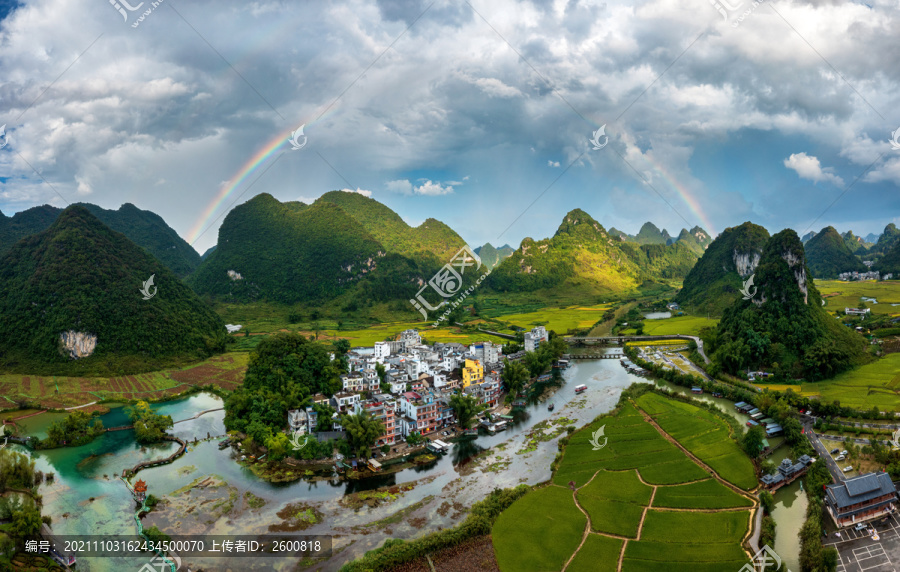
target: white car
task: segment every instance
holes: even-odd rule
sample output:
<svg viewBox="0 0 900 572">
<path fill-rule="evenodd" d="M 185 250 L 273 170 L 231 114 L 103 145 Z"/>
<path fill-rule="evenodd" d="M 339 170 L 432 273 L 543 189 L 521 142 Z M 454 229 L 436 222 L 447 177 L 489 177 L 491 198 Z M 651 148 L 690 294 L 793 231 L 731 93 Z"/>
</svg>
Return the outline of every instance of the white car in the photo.
<svg viewBox="0 0 900 572">
<path fill-rule="evenodd" d="M 845 473 L 850 471 L 854 468 L 852 466 L 848 466 L 843 469 L 843 472 L 845 472 Z"/>
</svg>

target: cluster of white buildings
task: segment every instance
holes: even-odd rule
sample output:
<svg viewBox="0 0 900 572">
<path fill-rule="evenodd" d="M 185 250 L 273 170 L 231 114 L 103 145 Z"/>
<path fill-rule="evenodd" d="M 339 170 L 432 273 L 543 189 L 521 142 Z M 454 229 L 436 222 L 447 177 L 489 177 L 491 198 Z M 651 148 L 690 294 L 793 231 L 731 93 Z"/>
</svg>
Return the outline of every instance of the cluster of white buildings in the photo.
<svg viewBox="0 0 900 572">
<path fill-rule="evenodd" d="M 882 276 L 879 271 L 858 272 L 854 271 L 852 272 L 843 272 L 838 275 L 839 280 L 845 281 L 864 280 L 888 280 L 892 278 L 892 273 L 887 273 Z"/>
<path fill-rule="evenodd" d="M 313 397 L 314 402 L 329 405 L 336 410 L 331 423 L 332 430 L 341 431 L 340 416 L 349 413 L 357 414 L 364 411 L 381 420 L 386 432 L 376 442 L 376 446 L 392 445 L 403 440 L 412 433 L 429 434 L 456 422 L 449 399 L 457 391 L 471 395 L 488 408 L 499 406 L 501 396 L 503 359 L 521 359 L 525 352 L 503 356 L 500 345 L 487 341 L 472 344 L 446 343 L 423 344 L 418 330 L 404 330 L 396 341 L 377 341 L 370 352 L 367 347 L 348 352 L 348 371 L 341 375 L 342 389 L 331 397 L 319 394 Z M 288 422 L 290 430 L 313 434 L 318 424 L 318 418 L 313 406 L 305 409 L 289 411 Z M 532 351 L 549 338 L 544 327 L 538 327 L 525 334 L 526 351 Z M 383 384 L 376 370 L 376 363 L 386 368 Z"/>
</svg>

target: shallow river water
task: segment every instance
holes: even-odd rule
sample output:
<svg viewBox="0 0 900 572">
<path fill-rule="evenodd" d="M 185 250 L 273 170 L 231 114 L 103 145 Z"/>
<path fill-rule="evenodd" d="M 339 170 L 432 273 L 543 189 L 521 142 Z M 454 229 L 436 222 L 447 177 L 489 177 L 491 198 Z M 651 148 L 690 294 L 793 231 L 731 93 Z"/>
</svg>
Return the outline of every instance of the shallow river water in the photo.
<svg viewBox="0 0 900 572">
<path fill-rule="evenodd" d="M 176 500 L 145 517 L 144 526 L 154 525 L 171 534 L 265 534 L 272 525 L 284 525 L 286 515 L 309 510 L 314 522 L 298 534 L 333 535 L 334 556 L 323 565 L 320 560 L 315 569 L 336 570 L 344 563 L 381 544 L 387 538 L 411 538 L 454 525 L 464 518 L 464 508 L 484 498 L 492 489 L 539 483 L 551 478 L 550 466 L 557 451 L 557 438 L 538 443 L 525 453 L 528 431 L 539 422 L 569 419 L 550 426 L 584 425 L 614 407 L 624 387 L 642 379 L 627 373 L 617 360 L 587 360 L 574 363 L 564 374 L 566 382 L 549 400 L 518 413 L 507 431 L 452 445 L 452 450 L 428 466 L 405 469 L 397 473 L 355 481 L 302 480 L 289 483 L 267 483 L 234 460 L 231 448 L 220 450 L 216 439 L 191 445 L 187 453 L 171 464 L 141 471 L 139 477 L 147 482 L 149 494 Z M 86 446 L 31 453 L 39 469 L 56 474 L 55 482 L 41 487 L 45 513 L 52 516 L 55 535 L 79 534 L 132 535 L 136 533 L 132 496 L 118 475 L 141 460 L 166 456 L 177 448 L 172 444 L 142 447 L 134 442 L 132 431 L 109 432 Z M 194 559 L 180 568 L 186 570 L 189 563 L 207 570 L 295 570 L 296 559 Z M 191 418 L 195 413 L 223 406 L 218 396 L 200 394 L 152 407 L 176 420 Z M 172 433 L 185 439 L 224 435 L 223 411 L 216 411 L 175 425 Z M 126 558 L 78 558 L 79 571 L 138 570 L 150 555 Z M 356 492 L 404 484 L 396 499 L 376 507 L 349 503 Z M 224 484 L 212 492 L 197 489 L 178 495 L 171 494 L 198 479 L 213 475 Z M 791 551 L 783 544 L 796 534 L 781 526 L 780 517 L 792 516 L 798 509 L 776 509 L 780 540 L 775 550 Z M 23 421 L 29 431 L 40 435 L 57 415 L 44 414 Z M 101 417 L 106 428 L 129 424 L 120 407 Z M 204 494 L 235 499 L 230 507 L 216 509 Z M 741 420 L 730 401 L 700 395 Z M 264 507 L 252 508 L 243 499 L 247 492 L 265 501 Z M 587 384 L 588 390 L 578 396 L 573 392 L 577 384 Z M 786 491 L 777 498 L 781 505 L 790 505 Z M 553 413 L 547 410 L 548 403 L 556 404 Z M 488 455 L 473 457 L 492 447 Z M 390 518 L 402 510 L 402 518 Z"/>
</svg>

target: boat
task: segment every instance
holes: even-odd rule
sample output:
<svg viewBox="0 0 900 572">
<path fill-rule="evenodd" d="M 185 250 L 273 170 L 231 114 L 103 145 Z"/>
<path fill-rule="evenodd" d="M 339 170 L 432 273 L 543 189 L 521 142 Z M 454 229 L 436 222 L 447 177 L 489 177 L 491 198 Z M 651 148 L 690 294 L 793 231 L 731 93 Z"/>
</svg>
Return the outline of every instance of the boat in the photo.
<svg viewBox="0 0 900 572">
<path fill-rule="evenodd" d="M 578 394 L 584 392 L 587 388 L 586 384 L 582 384 L 575 387 L 575 393 Z"/>
<path fill-rule="evenodd" d="M 555 407 L 554 403 L 550 403 L 548 406 L 548 411 L 553 411 Z"/>
<path fill-rule="evenodd" d="M 524 399 L 517 399 L 512 402 L 513 407 L 524 407 L 527 405 L 527 401 Z"/>
<path fill-rule="evenodd" d="M 474 437 L 478 435 L 478 429 L 476 428 L 471 428 L 467 429 L 464 429 L 462 433 L 464 435 L 462 436 L 470 437 Z"/>
</svg>

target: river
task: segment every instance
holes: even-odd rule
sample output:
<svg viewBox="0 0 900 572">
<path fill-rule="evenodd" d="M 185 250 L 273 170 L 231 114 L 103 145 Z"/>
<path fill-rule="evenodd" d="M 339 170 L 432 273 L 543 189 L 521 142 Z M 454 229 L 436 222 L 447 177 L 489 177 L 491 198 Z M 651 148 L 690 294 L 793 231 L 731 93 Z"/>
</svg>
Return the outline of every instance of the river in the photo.
<svg viewBox="0 0 900 572">
<path fill-rule="evenodd" d="M 288 483 L 267 483 L 236 462 L 230 448 L 219 450 L 217 440 L 201 441 L 174 463 L 142 471 L 139 477 L 148 483 L 148 492 L 162 499 L 200 477 L 216 475 L 225 483 L 218 493 L 221 497 L 227 490 L 238 498 L 232 509 L 220 514 L 209 506 L 195 511 L 205 493 L 197 488 L 170 506 L 162 505 L 143 520 L 146 527 L 157 524 L 166 532 L 182 534 L 265 534 L 271 525 L 283 525 L 286 521 L 278 513 L 290 503 L 300 503 L 318 516 L 301 534 L 334 535 L 334 556 L 320 569 L 337 570 L 342 564 L 381 544 L 387 538 L 413 538 L 434 530 L 453 526 L 464 518 L 464 508 L 484 498 L 492 489 L 539 483 L 551 478 L 550 466 L 557 451 L 557 439 L 539 442 L 526 453 L 527 432 L 537 423 L 568 418 L 581 427 L 614 407 L 623 389 L 635 381 L 646 381 L 627 373 L 617 360 L 587 360 L 574 363 L 564 374 L 566 382 L 547 402 L 520 411 L 505 432 L 454 444 L 451 452 L 429 465 L 406 469 L 394 474 L 355 481 L 301 480 Z M 88 445 L 33 453 L 38 469 L 56 474 L 54 483 L 41 485 L 45 513 L 53 517 L 53 530 L 57 535 L 76 534 L 135 535 L 131 494 L 117 476 L 141 460 L 166 456 L 177 448 L 173 443 L 142 447 L 135 442 L 131 431 L 108 432 Z M 208 559 L 192 561 L 207 570 L 288 570 L 296 566 L 296 560 L 279 559 Z M 153 406 L 154 410 L 180 420 L 223 405 L 220 398 L 209 394 L 199 394 Z M 225 434 L 223 410 L 175 425 L 171 433 L 186 440 Z M 406 484 L 393 502 L 374 507 L 347 508 L 346 502 L 363 490 Z M 137 569 L 150 558 L 146 557 L 110 559 L 79 557 L 77 569 L 95 571 Z M 22 421 L 29 431 L 41 436 L 50 422 L 64 414 L 43 414 Z M 106 427 L 129 424 L 122 408 L 116 408 L 101 417 Z M 740 420 L 744 420 L 729 401 L 704 395 L 696 397 L 709 401 Z M 267 503 L 256 509 L 241 500 L 247 491 Z M 776 513 L 779 524 L 779 545 L 796 534 L 786 531 Z M 587 384 L 588 390 L 578 396 L 573 392 L 577 384 Z M 473 457 L 491 447 L 489 454 L 473 461 Z M 547 403 L 555 403 L 555 411 L 548 412 Z M 660 382 L 677 391 L 688 390 Z M 404 510 L 403 518 L 389 519 Z"/>
</svg>

